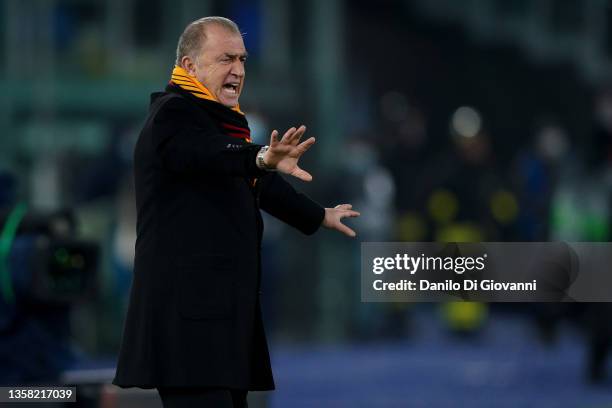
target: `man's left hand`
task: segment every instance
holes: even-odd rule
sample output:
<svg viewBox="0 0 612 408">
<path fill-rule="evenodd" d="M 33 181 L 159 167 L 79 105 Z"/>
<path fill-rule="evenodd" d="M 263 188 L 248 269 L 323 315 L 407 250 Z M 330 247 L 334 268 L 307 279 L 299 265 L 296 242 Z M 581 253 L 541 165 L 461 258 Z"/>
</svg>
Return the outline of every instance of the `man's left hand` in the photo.
<svg viewBox="0 0 612 408">
<path fill-rule="evenodd" d="M 361 216 L 359 212 L 352 210 L 352 204 L 342 204 L 332 208 L 325 208 L 325 214 L 324 219 L 322 223 L 323 226 L 330 229 L 334 229 L 341 232 L 350 237 L 355 237 L 356 235 L 355 231 L 354 231 L 342 223 L 340 219 L 347 217 L 356 217 Z"/>
</svg>

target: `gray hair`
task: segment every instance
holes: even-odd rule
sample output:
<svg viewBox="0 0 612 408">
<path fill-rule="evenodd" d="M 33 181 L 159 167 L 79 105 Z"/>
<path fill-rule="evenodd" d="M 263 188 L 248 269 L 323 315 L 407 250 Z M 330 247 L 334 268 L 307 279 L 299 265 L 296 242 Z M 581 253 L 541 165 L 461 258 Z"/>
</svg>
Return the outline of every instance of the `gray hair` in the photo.
<svg viewBox="0 0 612 408">
<path fill-rule="evenodd" d="M 192 56 L 200 50 L 206 39 L 206 28 L 210 25 L 215 24 L 225 28 L 234 33 L 242 35 L 239 28 L 236 23 L 231 20 L 224 17 L 216 16 L 210 16 L 208 17 L 204 17 L 190 23 L 184 30 L 179 39 L 176 51 L 176 59 L 175 64 L 180 66 L 182 58 L 185 56 Z"/>
</svg>

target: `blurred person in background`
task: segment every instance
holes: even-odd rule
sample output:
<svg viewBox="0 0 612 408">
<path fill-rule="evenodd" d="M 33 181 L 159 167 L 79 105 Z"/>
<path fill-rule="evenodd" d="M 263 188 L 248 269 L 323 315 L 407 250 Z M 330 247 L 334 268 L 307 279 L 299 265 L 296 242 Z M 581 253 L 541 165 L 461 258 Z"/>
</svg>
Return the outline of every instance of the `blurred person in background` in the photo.
<svg viewBox="0 0 612 408">
<path fill-rule="evenodd" d="M 612 88 L 609 84 L 601 88 L 595 98 L 595 120 L 590 144 L 587 149 L 586 176 L 592 183 L 586 203 L 585 220 L 594 220 L 584 227 L 586 240 L 599 241 L 610 241 L 612 226 Z M 585 321 L 587 327 L 589 344 L 587 366 L 587 375 L 590 382 L 605 385 L 608 375 L 608 361 L 612 344 L 612 305 L 608 303 L 589 303 L 586 308 Z"/>
<path fill-rule="evenodd" d="M 590 136 L 586 138 L 588 142 L 579 155 L 568 133 L 561 124 L 554 121 L 546 123 L 538 130 L 530 160 L 524 160 L 529 156 L 521 155 L 519 163 L 519 172 L 525 194 L 522 205 L 524 217 L 522 225 L 529 226 L 533 231 L 521 228 L 522 235 L 530 241 L 565 241 L 606 242 L 610 240 L 610 209 L 612 185 L 610 175 L 612 159 L 612 92 L 607 85 L 596 93 L 594 104 L 594 119 Z M 585 370 L 587 378 L 591 383 L 604 384 L 607 378 L 607 363 L 612 343 L 612 326 L 610 318 L 611 306 L 607 303 L 549 303 L 532 305 L 538 325 L 539 333 L 545 342 L 551 344 L 557 339 L 557 333 L 562 320 L 572 320 L 584 329 L 587 345 Z"/>
<path fill-rule="evenodd" d="M 300 143 L 305 127 L 289 129 L 279 141 L 277 130 L 272 132 L 269 146 L 252 144 L 247 119 L 237 103 L 244 85 L 246 52 L 241 34 L 235 23 L 223 17 L 207 17 L 190 23 L 179 39 L 176 64 L 166 91 L 152 94 L 150 113 L 135 149 L 135 182 L 137 213 L 137 239 L 133 283 L 114 384 L 123 387 L 158 388 L 164 407 L 244 407 L 248 390 L 271 390 L 274 386 L 260 308 L 261 261 L 260 256 L 263 225 L 260 208 L 307 234 L 313 234 L 321 225 L 353 237 L 356 233 L 340 222 L 342 218 L 359 216 L 349 203 L 326 209 L 291 187 L 277 172 L 288 174 L 308 182 L 313 177 L 297 165 L 299 158 L 315 142 L 314 137 Z"/>
<path fill-rule="evenodd" d="M 572 148 L 568 130 L 560 121 L 553 117 L 542 116 L 537 122 L 532 139 L 525 147 L 520 150 L 513 161 L 513 181 L 521 211 L 517 220 L 517 233 L 519 239 L 532 242 L 546 241 L 550 239 L 550 215 L 553 196 L 562 177 L 567 179 L 576 168 L 576 158 L 571 154 Z"/>
</svg>

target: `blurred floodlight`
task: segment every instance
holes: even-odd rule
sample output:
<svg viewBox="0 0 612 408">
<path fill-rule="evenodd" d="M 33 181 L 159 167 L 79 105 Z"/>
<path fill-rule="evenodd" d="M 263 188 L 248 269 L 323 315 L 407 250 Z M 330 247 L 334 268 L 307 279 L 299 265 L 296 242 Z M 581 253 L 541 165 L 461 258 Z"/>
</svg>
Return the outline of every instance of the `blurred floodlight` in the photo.
<svg viewBox="0 0 612 408">
<path fill-rule="evenodd" d="M 453 192 L 445 189 L 436 189 L 431 195 L 428 200 L 428 209 L 431 216 L 437 223 L 447 223 L 453 220 L 458 212 L 459 204 L 457 197 Z"/>
<path fill-rule="evenodd" d="M 414 242 L 423 241 L 427 239 L 427 224 L 423 216 L 418 212 L 408 211 L 400 216 L 397 224 L 398 234 L 401 241 Z"/>
<path fill-rule="evenodd" d="M 453 133 L 463 137 L 471 138 L 475 136 L 480 132 L 482 123 L 481 116 L 474 108 L 466 106 L 462 106 L 455 111 L 451 120 L 451 129 Z"/>
<path fill-rule="evenodd" d="M 552 160 L 559 160 L 565 155 L 569 148 L 568 135 L 563 127 L 552 125 L 544 127 L 536 136 L 537 140 L 537 150 L 544 158 Z"/>
<path fill-rule="evenodd" d="M 364 189 L 368 201 L 380 207 L 390 205 L 393 200 L 395 192 L 395 184 L 389 171 L 382 167 L 376 167 L 366 174 L 364 181 Z"/>
<path fill-rule="evenodd" d="M 493 216 L 495 220 L 502 224 L 509 224 L 515 221 L 518 215 L 519 210 L 518 201 L 512 192 L 501 190 L 496 192 L 491 196 L 489 205 Z"/>
</svg>

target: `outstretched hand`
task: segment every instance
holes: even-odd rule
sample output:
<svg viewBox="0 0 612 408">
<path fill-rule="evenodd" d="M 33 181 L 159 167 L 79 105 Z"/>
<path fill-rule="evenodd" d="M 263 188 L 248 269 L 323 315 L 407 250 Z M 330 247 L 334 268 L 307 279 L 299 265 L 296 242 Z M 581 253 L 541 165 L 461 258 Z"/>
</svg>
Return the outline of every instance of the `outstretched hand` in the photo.
<svg viewBox="0 0 612 408">
<path fill-rule="evenodd" d="M 334 229 L 341 232 L 350 237 L 355 237 L 356 235 L 355 231 L 354 231 L 342 223 L 340 219 L 347 217 L 356 217 L 361 216 L 359 212 L 352 210 L 352 204 L 342 204 L 332 208 L 325 208 L 325 214 L 324 219 L 322 223 L 323 226 L 330 229 Z"/>
<path fill-rule="evenodd" d="M 297 129 L 293 127 L 286 131 L 282 138 L 278 141 L 278 131 L 274 130 L 271 135 L 269 148 L 264 154 L 263 159 L 266 165 L 281 172 L 298 178 L 304 181 L 311 181 L 312 177 L 309 173 L 300 168 L 297 163 L 302 154 L 308 150 L 315 142 L 315 138 L 311 137 L 303 142 L 299 143 L 302 136 L 307 128 L 303 125 Z"/>
</svg>

